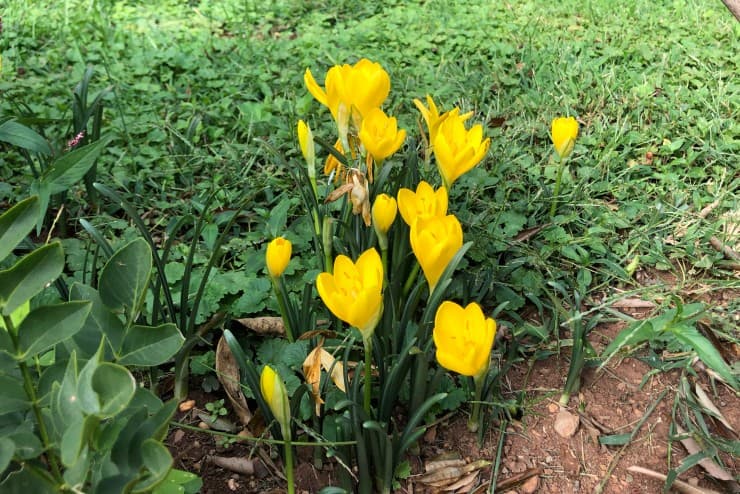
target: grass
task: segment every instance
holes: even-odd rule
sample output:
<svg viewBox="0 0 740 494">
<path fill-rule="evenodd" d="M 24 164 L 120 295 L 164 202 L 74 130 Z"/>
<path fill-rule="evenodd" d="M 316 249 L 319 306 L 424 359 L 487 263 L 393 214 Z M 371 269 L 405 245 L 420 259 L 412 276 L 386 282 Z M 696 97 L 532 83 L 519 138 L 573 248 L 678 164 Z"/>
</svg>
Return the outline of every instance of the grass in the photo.
<svg viewBox="0 0 740 494">
<path fill-rule="evenodd" d="M 711 329 L 736 344 L 739 336 L 725 317 L 740 310 L 737 299 L 715 307 L 712 294 L 740 288 L 733 263 L 710 245 L 712 235 L 732 244 L 727 214 L 740 209 L 740 84 L 736 76 L 740 26 L 719 1 L 633 1 L 618 11 L 607 0 L 543 2 L 395 1 L 379 2 L 270 0 L 162 1 L 148 7 L 132 2 L 6 0 L 3 17 L 0 115 L 28 117 L 59 152 L 71 137 L 71 92 L 89 64 L 95 68 L 91 94 L 109 87 L 103 128 L 115 136 L 99 163 L 98 180 L 118 189 L 146 216 L 146 224 L 161 235 L 171 218 L 194 210 L 223 227 L 219 214 L 247 196 L 252 204 L 227 246 L 233 254 L 220 264 L 207 293 L 199 322 L 225 307 L 236 317 L 276 310 L 261 274 L 265 240 L 289 227 L 301 264 L 287 272 L 296 279 L 312 281 L 315 271 L 307 225 L 295 216 L 298 203 L 291 195 L 290 177 L 261 143 L 268 143 L 299 167 L 295 121 L 307 118 L 317 134 L 330 135 L 326 114 L 303 87 L 303 72 L 308 66 L 320 82 L 327 67 L 367 57 L 381 63 L 389 71 L 393 85 L 389 109 L 412 134 L 418 134 L 412 99 L 431 93 L 445 110 L 457 104 L 485 123 L 492 145 L 485 163 L 462 179 L 450 202 L 474 242 L 456 292 L 463 298 L 480 300 L 512 326 L 527 351 L 559 344 L 568 294 L 580 293 L 591 308 L 603 294 L 612 299 L 632 293 L 661 303 L 673 294 L 686 301 L 708 294 Z M 564 114 L 577 116 L 582 130 L 565 174 L 557 216 L 547 221 L 556 166 L 548 137 L 550 119 Z M 84 205 L 82 188 L 74 192 L 72 218 L 88 218 L 115 244 L 137 235 L 114 204 L 94 212 Z M 15 150 L 5 147 L 0 159 L 0 200 L 10 204 L 25 196 L 31 176 Z M 77 224 L 65 244 L 71 278 L 80 274 L 90 242 Z M 670 281 L 645 287 L 633 276 L 636 268 L 671 274 Z M 211 188 L 219 188 L 214 211 L 205 214 L 198 206 Z M 174 252 L 168 267 L 175 281 L 188 248 Z M 202 251 L 207 250 L 212 232 L 203 233 Z M 716 201 L 713 210 L 704 218 L 700 211 Z M 517 237 L 532 228 L 541 229 L 528 238 Z M 525 307 L 538 317 L 523 317 Z"/>
</svg>

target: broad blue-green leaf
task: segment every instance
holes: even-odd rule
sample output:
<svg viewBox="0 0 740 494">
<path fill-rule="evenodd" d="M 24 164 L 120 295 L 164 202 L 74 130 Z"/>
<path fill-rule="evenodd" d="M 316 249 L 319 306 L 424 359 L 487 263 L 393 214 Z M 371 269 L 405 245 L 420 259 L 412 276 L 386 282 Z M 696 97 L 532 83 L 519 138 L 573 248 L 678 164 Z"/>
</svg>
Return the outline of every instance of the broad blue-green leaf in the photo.
<svg viewBox="0 0 740 494">
<path fill-rule="evenodd" d="M 81 329 L 91 309 L 91 303 L 86 301 L 75 301 L 56 305 L 42 306 L 30 312 L 18 329 L 19 343 L 19 351 L 18 360 L 24 360 L 31 356 L 39 354 L 50 349 L 60 342 L 72 336 Z"/>
<path fill-rule="evenodd" d="M 10 315 L 11 322 L 13 327 L 17 328 L 26 316 L 30 311 L 30 300 L 27 300 L 13 311 Z M 3 319 L 0 317 L 0 330 L 7 330 Z M 3 344 L 1 340 L 2 336 L 0 336 L 0 350 L 3 350 Z"/>
<path fill-rule="evenodd" d="M 0 308 L 2 308 L 2 315 L 10 315 L 18 307 L 30 299 L 52 282 L 61 274 L 64 264 L 63 250 L 59 242 L 54 242 L 37 249 L 24 257 L 11 268 L 0 272 Z"/>
<path fill-rule="evenodd" d="M 671 329 L 672 333 L 680 342 L 694 350 L 703 363 L 715 371 L 730 385 L 737 390 L 738 388 L 738 382 L 729 366 L 724 360 L 719 352 L 709 340 L 698 332 L 695 327 L 688 325 L 674 325 Z"/>
<path fill-rule="evenodd" d="M 68 342 L 68 346 L 75 345 L 81 358 L 89 358 L 96 353 L 100 345 L 101 337 L 105 336 L 113 349 L 117 351 L 122 343 L 124 332 L 124 326 L 120 319 L 107 307 L 103 303 L 96 289 L 79 283 L 74 283 L 70 290 L 70 300 L 89 300 L 92 304 L 92 309 L 81 330 L 75 334 L 72 341 Z"/>
<path fill-rule="evenodd" d="M 83 177 L 94 164 L 101 152 L 110 141 L 110 137 L 106 137 L 86 146 L 80 147 L 62 155 L 52 163 L 50 167 L 45 171 L 41 178 L 41 183 L 47 185 L 50 194 L 55 194 L 69 190 L 72 186 L 80 182 Z"/>
<path fill-rule="evenodd" d="M 51 149 L 45 139 L 35 131 L 24 125 L 12 120 L 8 120 L 0 125 L 0 140 L 33 152 L 49 155 L 51 154 Z"/>
<path fill-rule="evenodd" d="M 15 444 L 12 440 L 7 437 L 0 437 L 0 477 L 10 463 L 15 451 Z"/>
<path fill-rule="evenodd" d="M 129 320 L 133 319 L 143 301 L 150 277 L 152 268 L 152 256 L 150 248 L 146 241 L 138 237 L 121 248 L 111 257 L 102 270 L 99 282 L 99 294 L 104 304 L 115 311 L 122 311 L 126 313 Z"/>
<path fill-rule="evenodd" d="M 128 366 L 153 366 L 162 364 L 174 356 L 183 344 L 184 338 L 176 326 L 172 322 L 154 327 L 134 325 L 126 332 L 120 354 L 118 358 L 118 363 Z"/>
<path fill-rule="evenodd" d="M 77 394 L 78 372 L 77 361 L 75 353 L 73 352 L 67 363 L 63 379 L 59 382 L 55 382 L 52 386 L 50 405 L 52 423 L 56 430 L 60 437 L 72 423 L 83 420 L 83 415 Z"/>
<path fill-rule="evenodd" d="M 165 479 L 173 464 L 173 460 L 167 448 L 160 442 L 154 439 L 146 439 L 141 446 L 142 456 L 145 466 L 149 473 L 145 478 L 135 485 L 133 492 L 137 493 L 142 492 L 148 492 L 154 487 Z"/>
<path fill-rule="evenodd" d="M 136 392 L 137 386 L 135 379 L 129 370 L 121 365 L 105 362 L 100 365 L 93 376 L 92 384 L 100 399 L 101 407 L 101 413 L 106 417 L 112 417 L 122 412 L 128 405 Z"/>
<path fill-rule="evenodd" d="M 13 377 L 6 375 L 0 375 L 0 389 L 2 392 L 2 398 L 0 398 L 0 415 L 6 414 L 11 412 L 22 411 L 29 409 L 30 405 L 21 381 Z"/>
<path fill-rule="evenodd" d="M 83 446 L 85 419 L 81 416 L 79 419 L 71 423 L 63 433 L 60 444 L 60 455 L 62 463 L 67 467 L 71 466 L 77 461 Z"/>
<path fill-rule="evenodd" d="M 9 475 L 7 479 L 0 484 L 0 491 L 4 494 L 56 494 L 59 492 L 54 482 L 51 479 L 33 471 L 24 468 Z"/>
<path fill-rule="evenodd" d="M 162 483 L 157 486 L 152 492 L 152 494 L 197 494 L 200 490 L 202 486 L 202 479 L 195 474 L 189 472 L 176 469 L 171 469 Z"/>
<path fill-rule="evenodd" d="M 28 235 L 35 225 L 40 213 L 38 197 L 32 196 L 20 202 L 4 213 L 0 217 L 0 261 L 6 258 L 19 243 Z"/>
<path fill-rule="evenodd" d="M 89 475 L 91 466 L 91 462 L 88 445 L 85 445 L 80 452 L 75 463 L 67 467 L 63 474 L 63 478 L 68 485 L 79 485 L 85 482 Z"/>
<path fill-rule="evenodd" d="M 41 455 L 44 449 L 39 438 L 34 433 L 29 430 L 22 429 L 12 433 L 7 436 L 11 438 L 16 446 L 15 451 L 15 455 L 18 459 L 23 460 L 35 459 L 40 455 Z M 0 492 L 5 492 L 0 489 Z"/>
</svg>

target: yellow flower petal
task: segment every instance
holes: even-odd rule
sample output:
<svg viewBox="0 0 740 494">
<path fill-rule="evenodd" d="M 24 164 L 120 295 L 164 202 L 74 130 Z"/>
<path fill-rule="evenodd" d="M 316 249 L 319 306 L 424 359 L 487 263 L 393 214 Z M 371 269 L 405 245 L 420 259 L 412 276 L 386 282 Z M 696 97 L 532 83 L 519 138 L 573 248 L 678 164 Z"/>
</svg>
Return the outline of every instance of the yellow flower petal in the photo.
<svg viewBox="0 0 740 494">
<path fill-rule="evenodd" d="M 410 241 L 412 249 L 428 282 L 430 293 L 433 292 L 443 272 L 449 263 L 462 246 L 463 240 L 462 226 L 457 218 L 453 215 L 441 216 L 417 217 L 410 230 Z"/>
<path fill-rule="evenodd" d="M 266 253 L 266 263 L 269 275 L 273 278 L 279 278 L 283 273 L 289 263 L 292 251 L 292 245 L 290 241 L 282 237 L 279 237 L 269 242 Z"/>
<path fill-rule="evenodd" d="M 441 187 L 435 191 L 431 185 L 424 181 L 420 181 L 415 192 L 405 188 L 400 189 L 398 193 L 398 209 L 404 221 L 407 225 L 412 226 L 417 217 L 436 216 L 444 216 L 447 214 L 448 202 L 448 194 L 445 188 Z"/>
<path fill-rule="evenodd" d="M 490 354 L 496 333 L 496 322 L 491 318 L 486 318 L 478 304 L 472 303 L 464 308 L 453 302 L 445 301 L 439 307 L 435 316 L 435 325 L 433 331 L 433 339 L 437 348 L 436 357 L 441 366 L 463 375 L 477 377 L 487 371 L 490 359 Z"/>
<path fill-rule="evenodd" d="M 578 123 L 574 117 L 561 117 L 553 119 L 551 126 L 551 139 L 555 149 L 562 160 L 571 154 L 574 147 L 575 141 L 578 135 L 579 128 Z"/>
</svg>

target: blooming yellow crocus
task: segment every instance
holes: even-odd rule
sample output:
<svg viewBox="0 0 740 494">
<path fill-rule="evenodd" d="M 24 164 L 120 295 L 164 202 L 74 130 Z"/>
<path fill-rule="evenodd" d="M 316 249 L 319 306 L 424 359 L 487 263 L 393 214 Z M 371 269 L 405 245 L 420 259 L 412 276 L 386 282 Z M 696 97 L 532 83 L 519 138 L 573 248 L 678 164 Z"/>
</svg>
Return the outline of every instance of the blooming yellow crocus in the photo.
<svg viewBox="0 0 740 494">
<path fill-rule="evenodd" d="M 466 376 L 477 377 L 482 375 L 488 370 L 491 351 L 496 331 L 496 324 L 493 318 L 486 318 L 480 306 L 476 303 L 471 303 L 465 308 L 451 301 L 444 301 L 439 307 L 436 313 L 433 334 L 433 338 L 436 348 L 436 358 L 442 367 Z"/>
<path fill-rule="evenodd" d="M 430 294 L 433 292 L 443 272 L 449 263 L 462 246 L 463 240 L 463 234 L 462 227 L 458 219 L 453 215 L 437 216 L 417 217 L 410 231 L 410 242 L 412 249 L 427 280 Z"/>
<path fill-rule="evenodd" d="M 439 126 L 443 120 L 450 116 L 461 118 L 463 122 L 468 119 L 474 112 L 469 112 L 463 115 L 459 115 L 459 108 L 454 108 L 454 109 L 444 113 L 440 113 L 431 96 L 427 95 L 426 97 L 429 108 L 425 107 L 419 99 L 414 99 L 413 102 L 426 122 L 429 135 L 429 142 L 433 143 Z"/>
<path fill-rule="evenodd" d="M 450 188 L 455 180 L 478 164 L 483 158 L 488 150 L 490 143 L 490 138 L 483 139 L 483 127 L 479 124 L 474 125 L 471 129 L 467 130 L 464 124 L 464 117 L 456 114 L 450 114 L 440 124 L 432 144 L 439 171 L 446 188 Z"/>
<path fill-rule="evenodd" d="M 351 112 L 358 112 L 361 120 L 371 109 L 380 107 L 387 97 L 390 90 L 390 79 L 388 74 L 381 65 L 363 58 L 354 65 L 338 65 L 330 68 L 326 75 L 324 84 L 325 88 L 319 86 L 308 68 L 304 76 L 304 82 L 309 92 L 322 104 L 328 107 L 336 121 L 340 103 L 344 103 Z"/>
<path fill-rule="evenodd" d="M 438 216 L 444 216 L 447 214 L 448 202 L 448 194 L 445 188 L 441 187 L 435 191 L 431 185 L 424 181 L 420 181 L 415 192 L 409 189 L 403 188 L 398 191 L 398 209 L 403 219 L 409 226 L 413 225 L 414 221 L 417 217 Z"/>
<path fill-rule="evenodd" d="M 359 138 L 368 153 L 372 156 L 376 163 L 380 163 L 399 149 L 406 136 L 406 131 L 402 129 L 398 130 L 396 118 L 387 116 L 380 108 L 373 108 L 364 116 L 359 133 Z"/>
<path fill-rule="evenodd" d="M 309 171 L 313 168 L 315 161 L 315 146 L 311 129 L 303 120 L 299 120 L 297 130 L 300 148 L 305 160 L 309 166 Z"/>
<path fill-rule="evenodd" d="M 324 303 L 335 316 L 359 330 L 365 343 L 369 341 L 378 323 L 382 313 L 382 300 L 383 270 L 381 258 L 375 249 L 371 248 L 360 255 L 355 264 L 348 256 L 340 255 L 334 261 L 333 274 L 325 272 L 318 275 L 316 282 L 318 292 Z"/>
<path fill-rule="evenodd" d="M 578 123 L 574 117 L 560 117 L 553 119 L 551 126 L 551 138 L 556 152 L 562 160 L 570 155 L 574 147 L 575 141 L 578 135 L 579 127 Z"/>
<path fill-rule="evenodd" d="M 276 279 L 282 275 L 289 263 L 292 251 L 292 245 L 290 241 L 282 237 L 278 237 L 271 241 L 268 245 L 266 253 L 266 263 L 268 271 L 271 278 Z"/>
<path fill-rule="evenodd" d="M 290 413 L 289 402 L 285 385 L 281 378 L 270 366 L 266 365 L 263 369 L 260 378 L 260 388 L 263 398 L 268 405 L 270 410 L 280 426 L 284 440 L 290 440 L 291 435 L 290 422 Z"/>
</svg>

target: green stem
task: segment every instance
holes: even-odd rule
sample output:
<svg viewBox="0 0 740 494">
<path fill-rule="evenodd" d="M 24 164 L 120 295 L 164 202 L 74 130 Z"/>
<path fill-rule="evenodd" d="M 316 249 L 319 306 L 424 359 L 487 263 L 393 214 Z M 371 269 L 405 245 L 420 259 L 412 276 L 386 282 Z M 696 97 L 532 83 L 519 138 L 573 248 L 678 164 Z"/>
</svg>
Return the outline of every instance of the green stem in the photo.
<svg viewBox="0 0 740 494">
<path fill-rule="evenodd" d="M 38 427 L 38 431 L 45 451 L 48 451 L 47 458 L 56 482 L 60 484 L 64 482 L 58 462 L 53 450 L 41 409 L 38 404 L 38 400 L 34 386 L 34 382 L 27 365 L 24 361 L 19 361 L 18 366 L 23 377 L 24 389 L 29 399 L 34 415 Z M 18 349 L 18 337 L 16 329 L 10 316 L 3 316 L 4 324 L 17 352 Z"/>
<path fill-rule="evenodd" d="M 420 268 L 419 261 L 415 262 L 411 272 L 403 288 L 403 298 L 405 299 L 409 293 L 418 275 Z"/>
<path fill-rule="evenodd" d="M 294 342 L 294 338 L 291 323 L 290 315 L 287 309 L 287 305 L 284 293 L 280 286 L 280 278 L 271 278 L 271 279 L 278 303 L 280 312 L 284 325 L 287 338 L 289 342 Z"/>
<path fill-rule="evenodd" d="M 551 205 L 549 215 L 551 221 L 554 218 L 557 206 L 558 197 L 560 189 L 563 171 L 564 171 L 566 159 L 562 158 L 558 154 L 558 167 L 555 184 L 551 201 Z"/>
<path fill-rule="evenodd" d="M 288 494 L 295 494 L 295 486 L 293 470 L 293 459 L 292 444 L 289 435 L 285 440 L 285 471 L 287 483 L 287 490 Z"/>
<path fill-rule="evenodd" d="M 579 390 L 581 373 L 584 365 L 584 337 L 585 337 L 583 325 L 581 321 L 578 320 L 574 322 L 575 327 L 573 331 L 573 346 L 571 356 L 571 362 L 563 393 L 559 401 L 559 405 L 567 406 L 571 395 Z"/>
<path fill-rule="evenodd" d="M 487 370 L 474 377 L 475 388 L 475 392 L 472 411 L 467 426 L 470 432 L 477 432 L 480 426 L 480 414 L 482 395 L 482 390 Z"/>
<path fill-rule="evenodd" d="M 372 350 L 372 338 L 363 339 L 365 355 L 364 372 L 364 409 L 367 415 L 370 416 L 371 408 L 371 395 L 372 381 L 371 372 Z"/>
</svg>

